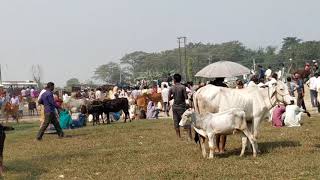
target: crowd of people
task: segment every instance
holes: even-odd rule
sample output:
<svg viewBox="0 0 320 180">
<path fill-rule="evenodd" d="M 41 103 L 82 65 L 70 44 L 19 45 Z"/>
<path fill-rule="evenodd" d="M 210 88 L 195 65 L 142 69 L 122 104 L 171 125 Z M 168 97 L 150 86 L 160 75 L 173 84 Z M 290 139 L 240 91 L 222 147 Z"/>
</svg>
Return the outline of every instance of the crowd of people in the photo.
<svg viewBox="0 0 320 180">
<path fill-rule="evenodd" d="M 290 105 L 278 104 L 270 111 L 270 118 L 274 127 L 283 127 L 281 126 L 295 127 L 300 126 L 302 119 L 301 114 L 305 113 L 310 117 L 310 113 L 307 111 L 304 99 L 305 93 L 305 89 L 304 84 L 307 84 L 310 90 L 311 103 L 312 107 L 316 108 L 320 111 L 320 104 L 318 99 L 320 90 L 320 77 L 317 68 L 312 71 L 309 76 L 299 73 L 295 73 L 291 76 L 286 77 L 283 68 L 274 72 L 270 66 L 266 71 L 262 66 L 258 66 L 258 72 L 250 75 L 249 78 L 237 79 L 234 86 L 225 81 L 225 77 L 217 78 L 213 81 L 208 81 L 205 83 L 200 82 L 195 86 L 193 82 L 181 83 L 182 78 L 180 74 L 169 75 L 167 79 L 162 82 L 152 82 L 149 87 L 146 81 L 139 81 L 136 85 L 131 88 L 119 88 L 116 86 L 110 89 L 105 89 L 101 88 L 80 90 L 74 93 L 60 93 L 54 90 L 54 83 L 50 82 L 47 85 L 41 92 L 32 87 L 23 88 L 18 92 L 11 87 L 5 91 L 0 92 L 0 108 L 7 102 L 21 110 L 25 101 L 30 107 L 30 101 L 33 108 L 38 109 L 36 104 L 39 104 L 41 125 L 36 139 L 40 141 L 51 123 L 60 138 L 64 137 L 63 129 L 78 128 L 86 125 L 86 114 L 74 112 L 72 114 L 67 110 L 63 108 L 63 104 L 71 98 L 80 99 L 84 98 L 90 101 L 97 100 L 103 101 L 105 99 L 127 98 L 130 104 L 134 106 L 141 95 L 146 94 L 161 94 L 162 100 L 162 104 L 148 98 L 146 117 L 148 119 L 158 119 L 161 110 L 165 116 L 169 117 L 171 109 L 174 127 L 177 137 L 181 138 L 179 123 L 182 115 L 187 109 L 193 107 L 192 98 L 193 93 L 207 84 L 211 84 L 216 86 L 241 89 L 254 87 L 267 88 L 279 80 L 286 82 L 289 94 L 293 97 Z M 223 135 L 216 135 L 216 140 L 217 148 L 215 152 L 224 153 L 227 137 Z M 188 136 L 191 140 L 191 126 L 183 127 L 187 130 Z M 121 112 L 114 112 L 116 119 L 119 119 Z M 310 70 L 310 65 L 306 64 L 305 70 Z M 2 162 L 0 156 L 0 163 Z"/>
<path fill-rule="evenodd" d="M 315 69 L 314 73 L 310 73 L 310 75 L 306 77 L 299 73 L 298 72 L 286 77 L 284 76 L 283 71 L 273 72 L 270 66 L 267 70 L 263 70 L 262 66 L 259 66 L 258 74 L 252 76 L 249 82 L 243 85 L 241 80 L 237 81 L 237 88 L 242 89 L 240 88 L 256 86 L 263 88 L 267 87 L 271 84 L 275 83 L 279 80 L 287 83 L 288 92 L 292 98 L 291 104 L 285 106 L 284 104 L 278 104 L 270 111 L 270 115 L 269 117 L 272 122 L 272 126 L 279 127 L 285 126 L 292 127 L 300 126 L 302 121 L 301 114 L 305 113 L 309 116 L 311 115 L 307 110 L 305 102 L 305 83 L 309 86 L 310 90 L 310 94 L 312 107 L 318 107 L 317 95 L 320 90 L 320 81 L 319 74 L 316 72 L 317 68 Z M 309 64 L 306 63 L 305 70 L 309 70 Z"/>
</svg>

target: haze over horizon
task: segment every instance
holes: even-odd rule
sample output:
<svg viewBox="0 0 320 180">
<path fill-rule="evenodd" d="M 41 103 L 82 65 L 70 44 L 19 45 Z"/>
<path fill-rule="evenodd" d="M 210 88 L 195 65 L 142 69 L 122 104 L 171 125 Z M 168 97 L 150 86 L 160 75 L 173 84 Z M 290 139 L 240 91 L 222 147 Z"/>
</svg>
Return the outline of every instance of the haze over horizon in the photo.
<svg viewBox="0 0 320 180">
<path fill-rule="evenodd" d="M 318 9 L 320 2 L 315 0 L 304 1 L 294 0 L 264 0 L 260 1 L 248 0 L 241 1 L 231 0 L 222 1 L 212 0 L 195 1 L 187 0 L 165 0 L 159 1 L 141 0 L 137 1 L 123 0 L 114 1 L 108 0 L 97 0 L 93 1 L 81 0 L 58 1 L 42 0 L 6 0 L 0 2 L 0 63 L 2 67 L 2 74 L 3 80 L 25 80 L 32 79 L 31 66 L 38 63 L 42 68 L 44 82 L 53 81 L 60 86 L 64 86 L 66 81 L 71 78 L 76 77 L 82 82 L 91 78 L 96 67 L 111 61 L 116 61 L 126 54 L 135 51 L 157 52 L 177 47 L 177 36 L 187 36 L 189 42 L 217 43 L 238 40 L 248 47 L 254 49 L 270 45 L 280 47 L 282 38 L 290 36 L 301 38 L 305 41 L 310 40 L 319 40 L 320 29 L 317 23 L 320 13 Z"/>
</svg>

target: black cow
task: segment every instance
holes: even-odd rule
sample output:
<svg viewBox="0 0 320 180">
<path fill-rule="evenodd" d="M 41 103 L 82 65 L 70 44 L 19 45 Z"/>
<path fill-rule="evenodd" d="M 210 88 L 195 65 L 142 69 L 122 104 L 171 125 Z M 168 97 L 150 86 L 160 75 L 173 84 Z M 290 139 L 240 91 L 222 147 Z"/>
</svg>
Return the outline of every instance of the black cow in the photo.
<svg viewBox="0 0 320 180">
<path fill-rule="evenodd" d="M 93 102 L 88 105 L 87 112 L 88 114 L 92 114 L 93 116 L 93 125 L 98 124 L 100 124 L 99 118 L 101 114 L 101 118 L 102 116 L 103 118 L 104 106 L 103 102 L 98 100 L 94 100 Z M 103 122 L 104 124 L 104 121 Z"/>
<path fill-rule="evenodd" d="M 125 115 L 125 119 L 124 122 L 126 122 L 126 119 L 129 118 L 129 103 L 127 98 L 115 98 L 117 99 L 108 100 L 104 100 L 103 103 L 104 108 L 103 112 L 107 115 L 107 124 L 110 124 L 109 113 L 112 112 L 118 112 L 122 110 L 123 111 Z M 131 123 L 131 120 L 130 121 Z"/>
</svg>

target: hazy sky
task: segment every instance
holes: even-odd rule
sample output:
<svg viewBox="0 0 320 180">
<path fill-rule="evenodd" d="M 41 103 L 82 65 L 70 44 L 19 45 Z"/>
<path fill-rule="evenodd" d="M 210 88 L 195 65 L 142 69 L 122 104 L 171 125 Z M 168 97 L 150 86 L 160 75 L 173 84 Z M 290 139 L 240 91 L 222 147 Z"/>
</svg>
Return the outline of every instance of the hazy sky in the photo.
<svg viewBox="0 0 320 180">
<path fill-rule="evenodd" d="M 127 53 L 137 50 L 141 50 L 149 52 L 160 51 L 177 47 L 176 37 L 183 35 L 188 37 L 188 41 L 218 43 L 233 40 L 238 40 L 252 48 L 269 45 L 280 46 L 281 38 L 288 36 L 296 36 L 305 40 L 320 40 L 320 32 L 319 22 L 320 14 L 320 0 L 314 0 L 189 0 L 59 0 L 0 0 L 0 62 L 2 66 L 4 80 L 24 80 L 31 79 L 31 64 L 40 64 L 43 70 L 43 81 L 53 81 L 63 86 L 68 78 L 77 77 L 82 81 L 89 79 L 93 76 L 94 69 L 101 64 L 117 60 Z"/>
</svg>

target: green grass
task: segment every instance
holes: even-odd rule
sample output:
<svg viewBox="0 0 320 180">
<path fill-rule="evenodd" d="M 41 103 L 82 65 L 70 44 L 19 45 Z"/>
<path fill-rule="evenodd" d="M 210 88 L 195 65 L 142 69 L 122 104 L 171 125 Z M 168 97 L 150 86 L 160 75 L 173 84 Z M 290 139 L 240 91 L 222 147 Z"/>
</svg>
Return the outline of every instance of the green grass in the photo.
<svg viewBox="0 0 320 180">
<path fill-rule="evenodd" d="M 246 153 L 245 157 L 239 158 L 241 141 L 238 135 L 228 136 L 227 151 L 226 155 L 216 156 L 213 160 L 203 159 L 198 145 L 186 141 L 186 135 L 184 131 L 184 141 L 176 140 L 172 120 L 149 120 L 135 121 L 131 123 L 115 123 L 110 125 L 92 126 L 76 130 L 66 131 L 65 134 L 71 136 L 63 139 L 58 139 L 56 135 L 45 135 L 43 141 L 39 142 L 34 140 L 38 129 L 38 123 L 26 123 L 15 126 L 16 130 L 7 134 L 4 153 L 4 161 L 6 168 L 5 179 L 61 179 L 59 175 L 64 175 L 64 179 L 236 179 L 320 179 L 320 118 L 306 119 L 302 128 L 284 128 L 278 129 L 270 127 L 270 123 L 264 122 L 261 127 L 259 141 L 259 147 L 262 152 L 257 158 L 253 158 L 251 153 Z"/>
</svg>

